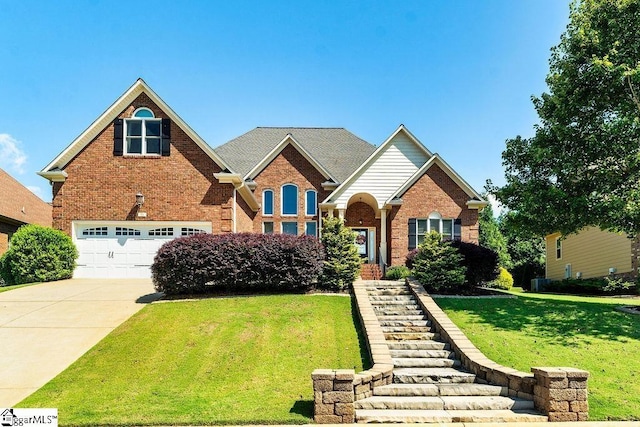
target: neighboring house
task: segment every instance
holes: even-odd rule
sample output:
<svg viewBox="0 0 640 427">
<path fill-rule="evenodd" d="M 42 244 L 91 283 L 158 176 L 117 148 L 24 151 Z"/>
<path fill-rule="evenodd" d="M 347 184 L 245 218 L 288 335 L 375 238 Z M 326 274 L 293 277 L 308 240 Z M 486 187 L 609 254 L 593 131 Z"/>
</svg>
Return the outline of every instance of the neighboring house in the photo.
<svg viewBox="0 0 640 427">
<path fill-rule="evenodd" d="M 557 233 L 546 236 L 546 279 L 561 280 L 567 278 L 599 278 L 613 274 L 634 279 L 638 276 L 638 257 L 640 246 L 640 238 L 630 239 L 625 234 L 603 231 L 594 227 L 589 227 L 577 233 L 564 237 Z"/>
<path fill-rule="evenodd" d="M 174 238 L 202 232 L 222 233 L 235 232 L 289 233 L 319 236 L 322 216 L 340 216 L 361 236 L 359 248 L 366 261 L 389 265 L 403 264 L 405 255 L 420 242 L 427 231 L 436 230 L 447 238 L 478 242 L 478 210 L 488 204 L 436 154 L 431 153 L 402 125 L 377 148 L 342 128 L 257 128 L 213 150 L 166 104 L 140 79 L 39 173 L 53 183 L 53 226 L 71 235 L 80 251 L 75 277 L 148 277 L 154 254 L 162 243 Z"/>
<path fill-rule="evenodd" d="M 52 224 L 52 207 L 1 169 L 0 170 L 0 187 L 2 191 L 0 198 L 0 255 L 4 253 L 8 248 L 9 242 L 13 234 L 21 226 L 27 224 L 36 224 L 50 227 Z"/>
</svg>

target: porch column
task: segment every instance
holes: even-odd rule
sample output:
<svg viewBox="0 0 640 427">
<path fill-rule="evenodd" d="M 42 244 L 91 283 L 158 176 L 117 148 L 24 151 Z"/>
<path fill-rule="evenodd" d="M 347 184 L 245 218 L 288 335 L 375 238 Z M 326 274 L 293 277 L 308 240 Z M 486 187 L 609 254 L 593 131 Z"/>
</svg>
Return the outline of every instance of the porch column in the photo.
<svg viewBox="0 0 640 427">
<path fill-rule="evenodd" d="M 386 242 L 387 236 L 387 210 L 383 208 L 380 211 L 380 219 L 381 225 L 380 234 L 381 232 L 380 239 L 380 246 L 379 250 L 380 258 L 380 262 L 381 267 L 387 264 L 387 240 Z"/>
<path fill-rule="evenodd" d="M 338 209 L 339 214 L 339 218 L 343 220 L 344 220 L 345 216 L 345 209 L 341 208 L 343 209 Z"/>
</svg>

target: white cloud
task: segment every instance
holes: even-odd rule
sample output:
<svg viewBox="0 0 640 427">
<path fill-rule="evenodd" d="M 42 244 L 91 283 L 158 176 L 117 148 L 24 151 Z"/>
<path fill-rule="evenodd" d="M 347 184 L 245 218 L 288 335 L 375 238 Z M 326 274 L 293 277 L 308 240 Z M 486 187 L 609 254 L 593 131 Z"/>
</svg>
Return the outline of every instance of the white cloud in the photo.
<svg viewBox="0 0 640 427">
<path fill-rule="evenodd" d="M 25 187 L 42 199 L 44 199 L 43 196 L 43 191 L 41 187 L 35 186 L 27 186 Z"/>
<path fill-rule="evenodd" d="M 506 211 L 506 208 L 491 194 L 487 194 L 486 197 L 487 200 L 491 205 L 493 212 L 493 213 L 496 218 Z"/>
<path fill-rule="evenodd" d="M 7 169 L 20 174 L 24 173 L 24 167 L 27 157 L 20 147 L 21 143 L 10 135 L 0 133 L 0 167 Z"/>
</svg>

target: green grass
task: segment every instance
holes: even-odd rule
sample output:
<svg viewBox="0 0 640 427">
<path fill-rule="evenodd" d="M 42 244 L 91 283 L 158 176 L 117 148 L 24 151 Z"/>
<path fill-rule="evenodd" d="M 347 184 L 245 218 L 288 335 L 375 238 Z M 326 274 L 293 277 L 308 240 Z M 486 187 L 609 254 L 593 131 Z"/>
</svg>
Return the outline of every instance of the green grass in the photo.
<svg viewBox="0 0 640 427">
<path fill-rule="evenodd" d="M 590 420 L 640 420 L 640 315 L 628 314 L 617 311 L 615 307 L 621 305 L 640 305 L 640 299 L 581 297 L 563 295 L 511 293 L 518 295 L 518 299 L 502 299 L 443 298 L 435 300 L 469 338 L 486 356 L 500 364 L 526 372 L 533 366 L 564 366 L 580 368 L 590 372 L 589 387 Z"/>
<path fill-rule="evenodd" d="M 313 415 L 313 396 L 311 373 L 315 368 L 354 368 L 359 371 L 369 363 L 360 347 L 358 334 L 354 325 L 351 298 L 340 296 L 278 295 L 273 296 L 218 298 L 154 304 L 145 308 L 103 340 L 69 368 L 19 405 L 23 407 L 57 407 L 62 425 L 138 425 L 293 424 L 310 423 Z"/>
<path fill-rule="evenodd" d="M 33 285 L 35 284 L 39 284 L 41 282 L 38 282 L 34 283 L 24 284 L 18 285 L 4 286 L 0 286 L 0 293 L 9 291 L 20 288 Z"/>
</svg>

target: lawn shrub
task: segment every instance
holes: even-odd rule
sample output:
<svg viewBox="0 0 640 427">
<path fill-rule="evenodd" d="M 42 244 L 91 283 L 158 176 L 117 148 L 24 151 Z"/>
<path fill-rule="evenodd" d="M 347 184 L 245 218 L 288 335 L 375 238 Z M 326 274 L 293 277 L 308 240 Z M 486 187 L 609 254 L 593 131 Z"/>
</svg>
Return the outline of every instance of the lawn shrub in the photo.
<svg viewBox="0 0 640 427">
<path fill-rule="evenodd" d="M 512 275 L 503 267 L 499 267 L 499 273 L 497 278 L 492 281 L 487 283 L 488 287 L 506 290 L 512 289 L 514 282 Z"/>
<path fill-rule="evenodd" d="M 419 245 L 417 253 L 413 259 L 413 267 L 412 274 L 425 288 L 428 292 L 437 292 L 454 293 L 461 289 L 465 281 L 465 272 L 466 268 L 463 264 L 463 258 L 460 254 L 457 249 L 452 246 L 451 242 L 443 241 L 438 233 L 432 232 L 426 236 L 423 243 Z"/>
<path fill-rule="evenodd" d="M 552 281 L 543 287 L 544 292 L 562 293 L 584 295 L 614 295 L 635 294 L 639 293 L 637 283 L 627 281 L 622 278 L 610 277 L 603 278 L 577 279 L 566 279 L 559 281 Z"/>
<path fill-rule="evenodd" d="M 152 277 L 156 290 L 171 294 L 201 293 L 212 291 L 273 291 L 277 292 L 294 291 L 304 291 L 310 289 L 321 271 L 324 253 L 321 244 L 316 238 L 308 236 L 274 235 L 241 233 L 219 235 L 203 234 L 176 239 L 165 243 L 159 250 L 151 267 Z"/>
<path fill-rule="evenodd" d="M 405 266 L 393 266 L 388 268 L 385 275 L 385 279 L 392 280 L 396 280 L 403 279 L 410 276 L 411 272 L 409 268 Z"/>
<path fill-rule="evenodd" d="M 413 264 L 416 254 L 417 256 L 418 250 L 420 248 L 415 248 L 409 252 L 406 256 L 405 262 L 405 266 L 411 270 L 413 269 Z"/>
<path fill-rule="evenodd" d="M 356 233 L 344 226 L 344 221 L 339 218 L 334 217 L 330 218 L 323 218 L 322 233 L 322 242 L 326 255 L 323 265 L 322 272 L 319 282 L 319 287 L 328 290 L 343 290 L 351 286 L 360 271 L 362 260 L 354 243 L 356 237 Z"/>
<path fill-rule="evenodd" d="M 458 241 L 453 241 L 452 246 L 457 249 L 462 258 L 462 264 L 466 269 L 465 280 L 467 288 L 472 288 L 494 280 L 498 274 L 498 254 L 492 250 L 473 243 Z"/>
<path fill-rule="evenodd" d="M 78 252 L 70 237 L 61 231 L 48 227 L 31 224 L 20 227 L 12 236 L 9 249 L 3 256 L 0 269 L 3 280 L 8 285 L 38 282 L 45 282 L 64 279 L 72 277 Z"/>
</svg>

